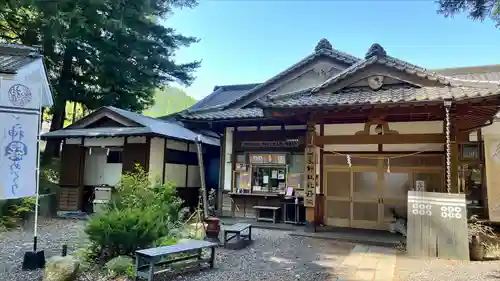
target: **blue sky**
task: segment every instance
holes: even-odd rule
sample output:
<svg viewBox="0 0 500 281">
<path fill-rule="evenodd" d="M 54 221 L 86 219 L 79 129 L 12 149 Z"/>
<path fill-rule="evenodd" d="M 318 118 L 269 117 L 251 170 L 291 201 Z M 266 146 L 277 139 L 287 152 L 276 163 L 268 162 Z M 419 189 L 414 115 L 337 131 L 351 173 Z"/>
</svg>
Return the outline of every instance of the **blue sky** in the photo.
<svg viewBox="0 0 500 281">
<path fill-rule="evenodd" d="M 438 68 L 492 64 L 500 64 L 500 32 L 491 21 L 473 22 L 464 14 L 449 18 L 436 14 L 438 6 L 432 0 L 412 1 L 277 1 L 201 0 L 199 6 L 193 9 L 177 10 L 166 22 L 166 26 L 175 28 L 184 35 L 196 36 L 201 39 L 200 43 L 179 51 L 176 58 L 180 62 L 195 60 L 202 60 L 202 64 L 196 73 L 197 78 L 191 86 L 185 89 L 187 93 L 195 98 L 200 99 L 209 94 L 215 85 L 263 82 L 311 53 L 320 38 L 327 38 L 336 49 L 361 57 L 365 54 L 371 44 L 378 41 L 390 55 L 427 68 Z"/>
</svg>

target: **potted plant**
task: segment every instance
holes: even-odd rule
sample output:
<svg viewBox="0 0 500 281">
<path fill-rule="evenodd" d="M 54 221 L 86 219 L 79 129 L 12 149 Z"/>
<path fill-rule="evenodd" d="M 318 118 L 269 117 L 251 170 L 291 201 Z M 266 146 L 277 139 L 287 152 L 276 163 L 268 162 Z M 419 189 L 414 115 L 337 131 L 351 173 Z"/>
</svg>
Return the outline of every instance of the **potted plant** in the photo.
<svg viewBox="0 0 500 281">
<path fill-rule="evenodd" d="M 496 238 L 497 236 L 494 231 L 494 229 L 478 219 L 477 215 L 473 215 L 469 220 L 468 225 L 468 239 L 469 243 L 470 259 L 474 261 L 483 261 L 486 253 L 486 240 L 489 238 Z"/>
</svg>

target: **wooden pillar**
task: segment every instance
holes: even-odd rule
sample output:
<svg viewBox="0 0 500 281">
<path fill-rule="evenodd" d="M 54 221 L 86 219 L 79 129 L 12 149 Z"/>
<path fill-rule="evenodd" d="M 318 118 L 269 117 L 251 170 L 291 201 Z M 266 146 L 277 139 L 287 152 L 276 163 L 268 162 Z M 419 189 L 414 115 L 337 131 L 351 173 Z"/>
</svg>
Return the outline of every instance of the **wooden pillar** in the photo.
<svg viewBox="0 0 500 281">
<path fill-rule="evenodd" d="M 316 183 L 317 185 L 316 176 L 316 163 L 317 159 L 316 154 L 316 149 L 314 139 L 316 135 L 315 126 L 314 122 L 308 122 L 307 126 L 305 156 L 306 160 L 305 175 L 305 188 L 304 205 L 306 208 L 306 228 L 315 231 L 316 221 Z"/>
</svg>

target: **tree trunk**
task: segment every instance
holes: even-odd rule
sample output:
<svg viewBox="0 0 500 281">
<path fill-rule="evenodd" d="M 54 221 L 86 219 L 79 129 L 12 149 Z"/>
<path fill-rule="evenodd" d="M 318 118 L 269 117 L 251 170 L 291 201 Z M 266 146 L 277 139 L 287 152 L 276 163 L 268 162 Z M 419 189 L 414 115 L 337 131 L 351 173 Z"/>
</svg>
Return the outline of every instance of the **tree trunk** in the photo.
<svg viewBox="0 0 500 281">
<path fill-rule="evenodd" d="M 59 157 L 61 140 L 57 139 L 52 139 L 47 141 L 46 145 L 45 150 L 42 156 L 42 163 L 50 163 L 51 159 L 55 157 Z M 63 126 L 65 117 L 65 106 L 58 105 L 54 107 L 52 121 L 51 119 L 50 131 L 60 130 Z"/>
<path fill-rule="evenodd" d="M 71 79 L 72 75 L 72 66 L 73 54 L 75 50 L 75 45 L 70 44 L 66 47 L 63 59 L 63 63 L 58 83 L 57 82 L 56 88 L 57 92 L 54 100 L 53 115 L 50 128 L 50 131 L 55 131 L 63 128 L 66 115 L 66 105 L 68 94 L 71 94 L 72 89 L 71 88 L 72 83 Z M 61 140 L 48 140 L 42 158 L 42 163 L 49 163 L 53 157 L 58 157 L 60 152 L 60 146 Z"/>
</svg>

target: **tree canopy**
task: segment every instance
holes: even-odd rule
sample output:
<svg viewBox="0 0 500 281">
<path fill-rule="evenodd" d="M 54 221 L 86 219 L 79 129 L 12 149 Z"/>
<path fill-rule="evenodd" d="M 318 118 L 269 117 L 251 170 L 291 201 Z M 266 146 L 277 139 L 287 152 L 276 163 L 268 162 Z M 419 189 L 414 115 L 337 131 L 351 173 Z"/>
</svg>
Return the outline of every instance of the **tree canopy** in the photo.
<svg viewBox="0 0 500 281">
<path fill-rule="evenodd" d="M 182 35 L 168 25 L 168 18 L 174 8 L 191 8 L 197 5 L 196 0 L 9 0 L 0 2 L 0 40 L 9 43 L 16 43 L 41 46 L 55 97 L 55 103 L 52 109 L 51 131 L 62 128 L 66 111 L 66 102 L 71 101 L 77 102 L 91 110 L 101 106 L 110 105 L 129 110 L 140 111 L 153 105 L 155 90 L 163 87 L 173 81 L 186 85 L 190 84 L 194 78 L 193 74 L 200 62 L 176 63 L 173 58 L 177 50 L 197 42 L 197 38 Z M 47 147 L 46 152 L 50 154 L 56 154 L 58 143 Z"/>
<path fill-rule="evenodd" d="M 463 12 L 467 12 L 470 18 L 474 20 L 484 20 L 487 18 L 489 18 L 496 22 L 496 26 L 499 27 L 500 25 L 500 0 L 438 0 L 439 8 L 438 12 L 446 16 L 452 16 L 458 13 Z"/>
</svg>

